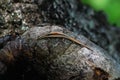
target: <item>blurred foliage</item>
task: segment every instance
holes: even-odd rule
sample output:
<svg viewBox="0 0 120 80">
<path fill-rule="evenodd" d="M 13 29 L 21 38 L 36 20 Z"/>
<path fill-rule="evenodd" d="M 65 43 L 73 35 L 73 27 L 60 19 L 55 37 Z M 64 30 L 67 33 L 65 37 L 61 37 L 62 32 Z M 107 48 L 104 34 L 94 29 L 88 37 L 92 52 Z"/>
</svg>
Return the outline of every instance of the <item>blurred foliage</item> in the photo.
<svg viewBox="0 0 120 80">
<path fill-rule="evenodd" d="M 101 11 L 100 10 L 104 11 L 104 13 L 106 13 L 109 21 L 111 24 L 115 24 L 120 27 L 120 9 L 119 11 L 120 5 L 120 0 L 82 0 L 82 2 L 91 6 L 97 11 Z"/>
</svg>

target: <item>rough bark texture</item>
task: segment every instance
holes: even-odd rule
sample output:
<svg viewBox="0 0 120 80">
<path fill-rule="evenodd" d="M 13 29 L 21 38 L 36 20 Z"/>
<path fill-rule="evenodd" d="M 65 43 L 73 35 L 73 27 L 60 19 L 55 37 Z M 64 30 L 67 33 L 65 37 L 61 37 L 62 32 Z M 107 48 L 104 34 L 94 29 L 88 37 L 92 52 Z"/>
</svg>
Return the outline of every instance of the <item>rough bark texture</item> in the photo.
<svg viewBox="0 0 120 80">
<path fill-rule="evenodd" d="M 90 40 L 106 50 L 111 56 L 119 62 L 120 62 L 120 48 L 119 50 L 120 44 L 120 35 L 117 34 L 120 34 L 120 30 L 119 28 L 109 24 L 107 20 L 107 15 L 103 14 L 105 13 L 101 11 L 99 12 L 94 11 L 93 9 L 88 6 L 85 5 L 81 3 L 81 0 L 55 0 L 47 1 L 49 0 L 44 0 L 42 5 L 38 6 L 41 10 L 43 19 L 42 20 L 43 22 L 47 22 L 53 24 L 61 25 L 68 29 L 69 30 L 75 32 L 77 34 L 82 34 Z"/>
<path fill-rule="evenodd" d="M 94 78 L 94 80 L 101 80 L 101 78 L 104 80 L 110 79 L 111 80 L 119 76 L 120 69 L 119 65 L 120 61 L 120 40 L 119 42 L 120 36 L 120 29 L 116 27 L 109 25 L 105 16 L 102 12 L 96 12 L 88 6 L 84 5 L 78 0 L 0 0 L 0 56 L 0 73 L 4 75 L 0 75 L 0 80 L 14 80 L 46 80 L 44 79 L 62 80 L 66 79 L 71 80 L 85 79 L 89 80 Z M 50 31 L 54 31 L 61 32 L 67 35 L 50 35 L 52 34 L 47 35 Z M 63 25 L 59 27 L 55 26 L 50 26 L 52 24 Z M 24 32 L 30 28 L 36 26 L 38 26 L 31 29 L 25 33 Z M 92 42 L 100 46 L 100 47 L 96 46 Z M 23 34 L 22 38 L 18 35 L 22 35 Z M 103 50 L 104 49 L 108 50 L 107 52 Z M 43 27 L 39 27 L 40 24 Z M 72 31 L 72 33 L 66 30 Z M 45 23 L 51 24 L 49 25 Z M 48 25 L 47 27 L 44 25 Z M 46 36 L 47 37 L 41 37 Z M 75 37 L 73 38 L 70 37 Z"/>
<path fill-rule="evenodd" d="M 34 25 L 37 25 L 41 23 L 41 13 L 40 15 L 38 5 L 41 5 L 43 1 L 44 0 L 0 0 L 0 37 L 6 35 L 10 34 L 12 32 L 17 32 L 21 34 L 28 29 Z"/>
<path fill-rule="evenodd" d="M 31 27 L 39 25 L 41 25 L 41 23 L 47 23 L 61 25 L 65 27 L 71 31 L 75 32 L 77 34 L 82 34 L 87 37 L 87 38 L 101 47 L 108 51 L 109 54 L 111 54 L 111 56 L 119 62 L 120 62 L 120 48 L 119 50 L 120 44 L 120 35 L 117 34 L 120 34 L 120 29 L 114 26 L 110 25 L 109 24 L 105 15 L 103 12 L 97 12 L 88 6 L 82 4 L 81 1 L 82 0 L 49 0 L 51 1 L 45 0 L 1 0 L 0 3 L 0 36 L 7 36 L 12 34 L 13 33 L 19 33 L 20 35 L 25 31 Z M 1 49 L 2 48 L 6 42 L 6 41 L 0 39 L 0 42 L 1 40 L 4 44 L 0 45 Z"/>
<path fill-rule="evenodd" d="M 0 52 L 0 56 L 1 54 L 0 60 L 2 61 L 1 70 L 2 73 L 5 72 L 7 66 L 8 66 L 15 63 L 17 60 L 24 59 L 24 57 L 30 62 L 33 67 L 37 72 L 40 78 L 40 79 L 45 80 L 113 80 L 119 77 L 120 71 L 119 66 L 120 68 L 120 65 L 104 51 L 104 50 L 97 46 L 82 35 L 77 35 L 63 28 L 56 26 L 46 26 L 42 27 L 36 27 L 32 28 L 26 32 L 21 36 L 23 40 L 19 39 L 15 41 L 8 43 L 6 47 L 4 47 Z"/>
</svg>

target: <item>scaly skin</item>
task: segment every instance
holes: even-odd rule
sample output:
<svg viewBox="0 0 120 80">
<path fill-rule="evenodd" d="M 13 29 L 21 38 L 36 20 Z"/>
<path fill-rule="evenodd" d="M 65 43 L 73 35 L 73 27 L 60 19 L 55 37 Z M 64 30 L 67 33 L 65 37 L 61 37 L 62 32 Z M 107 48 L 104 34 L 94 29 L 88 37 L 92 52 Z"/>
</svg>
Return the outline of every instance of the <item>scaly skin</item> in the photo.
<svg viewBox="0 0 120 80">
<path fill-rule="evenodd" d="M 60 32 L 52 32 L 50 33 L 49 33 L 45 35 L 44 34 L 41 38 L 40 36 L 40 39 L 47 38 L 64 38 L 69 40 L 73 42 L 83 46 L 84 47 L 88 48 L 89 50 L 94 51 L 91 49 L 86 45 L 77 40 L 76 39 L 65 34 Z M 93 68 L 91 69 L 95 69 L 96 66 L 91 62 L 87 60 L 89 65 Z"/>
<path fill-rule="evenodd" d="M 31 56 L 33 56 L 32 54 L 34 53 L 31 54 L 29 47 L 26 45 L 25 44 L 22 40 L 22 43 L 20 39 L 15 41 L 12 42 L 12 41 L 1 50 L 0 53 L 1 57 L 0 55 L 0 61 L 4 62 L 3 63 L 3 65 L 7 65 L 2 67 L 7 67 L 8 64 L 13 62 L 14 61 L 19 57 L 21 56 L 19 55 L 24 55 L 28 58 L 30 57 L 34 58 L 38 59 L 37 61 L 40 59 L 41 60 L 39 56 L 33 57 Z M 44 35 L 40 35 L 42 36 L 38 38 L 40 39 L 51 38 L 63 38 L 68 40 L 72 42 L 73 43 L 74 43 L 78 44 L 79 45 L 77 46 L 82 45 L 82 47 L 88 48 L 90 50 L 94 53 L 95 52 L 91 49 L 90 48 L 90 47 L 81 42 L 79 41 L 81 40 L 78 40 L 70 36 L 65 33 L 55 31 L 51 32 L 49 34 L 49 32 Z M 106 74 L 101 74 L 105 72 L 104 70 L 96 66 L 96 64 L 93 64 L 95 63 L 89 61 L 88 59 L 84 58 L 83 58 L 79 60 L 83 61 L 88 65 L 90 66 L 88 67 L 92 67 L 91 68 L 94 72 L 95 70 L 94 75 L 96 78 L 100 78 L 101 80 L 101 76 L 105 76 L 107 79 L 109 76 L 109 74 L 105 73 Z M 1 71 L 0 69 L 1 72 L 5 72 L 7 70 L 5 69 Z M 65 65 L 69 65 L 65 62 L 63 62 L 67 64 Z M 46 62 L 45 65 L 48 65 Z M 39 52 L 37 53 L 41 55 Z M 36 65 L 37 67 L 37 63 L 36 61 Z M 96 79 L 94 80 L 98 80 L 100 79 Z M 63 76 L 62 73 L 61 76 Z M 95 54 L 97 53 L 96 51 Z M 65 66 L 64 64 L 63 66 Z M 26 52 L 27 51 L 29 52 Z M 36 58 L 37 57 L 39 58 Z M 60 66 L 59 67 L 60 69 Z"/>
<path fill-rule="evenodd" d="M 67 35 L 63 33 L 59 32 L 52 32 L 50 33 L 49 33 L 41 37 L 42 38 L 49 37 L 53 38 L 51 37 L 55 37 L 58 38 L 56 37 L 61 38 L 65 38 L 74 42 L 87 48 L 91 50 L 88 46 L 82 43 L 74 38 Z M 92 51 L 93 51 L 93 50 L 92 49 Z"/>
</svg>

